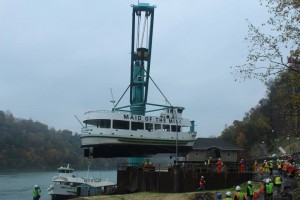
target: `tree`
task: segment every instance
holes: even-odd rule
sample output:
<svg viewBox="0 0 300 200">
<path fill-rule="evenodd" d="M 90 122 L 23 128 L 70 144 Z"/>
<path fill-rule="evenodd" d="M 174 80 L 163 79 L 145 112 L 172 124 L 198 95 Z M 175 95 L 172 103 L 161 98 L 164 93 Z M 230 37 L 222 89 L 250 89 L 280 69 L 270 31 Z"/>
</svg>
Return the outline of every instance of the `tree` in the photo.
<svg viewBox="0 0 300 200">
<path fill-rule="evenodd" d="M 241 148 L 245 148 L 247 143 L 247 140 L 245 134 L 242 132 L 241 132 L 237 135 L 236 140 L 236 144 Z"/>
<path fill-rule="evenodd" d="M 277 134 L 282 135 L 292 135 L 299 136 L 299 128 L 300 124 L 298 120 L 300 116 L 300 74 L 293 71 L 289 71 L 287 72 L 281 73 L 272 81 L 267 84 L 268 88 L 268 96 L 272 104 L 273 115 L 272 118 L 273 123 L 276 129 Z"/>
<path fill-rule="evenodd" d="M 300 59 L 300 30 L 299 26 L 300 18 L 300 0 L 260 0 L 261 5 L 265 5 L 267 8 L 270 15 L 269 19 L 264 23 L 257 27 L 248 21 L 248 34 L 245 39 L 248 41 L 248 53 L 246 63 L 235 67 L 235 72 L 237 76 L 246 79 L 256 78 L 265 82 L 270 77 L 286 70 L 292 70 L 300 74 L 299 57 Z M 290 56 L 289 61 L 292 61 L 299 65 L 296 68 L 288 62 L 287 56 Z"/>
</svg>

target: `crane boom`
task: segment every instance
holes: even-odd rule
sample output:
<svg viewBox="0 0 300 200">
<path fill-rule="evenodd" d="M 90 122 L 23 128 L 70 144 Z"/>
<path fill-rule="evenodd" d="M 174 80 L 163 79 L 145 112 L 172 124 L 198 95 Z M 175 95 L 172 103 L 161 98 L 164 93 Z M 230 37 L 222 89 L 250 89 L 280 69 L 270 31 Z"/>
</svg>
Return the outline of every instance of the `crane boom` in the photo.
<svg viewBox="0 0 300 200">
<path fill-rule="evenodd" d="M 141 115 L 145 115 L 148 92 L 149 78 L 152 49 L 153 24 L 154 22 L 154 10 L 155 6 L 151 6 L 147 3 L 139 3 L 136 5 L 132 5 L 133 9 L 132 18 L 132 34 L 131 57 L 131 64 L 130 87 L 130 110 L 132 114 Z"/>
</svg>

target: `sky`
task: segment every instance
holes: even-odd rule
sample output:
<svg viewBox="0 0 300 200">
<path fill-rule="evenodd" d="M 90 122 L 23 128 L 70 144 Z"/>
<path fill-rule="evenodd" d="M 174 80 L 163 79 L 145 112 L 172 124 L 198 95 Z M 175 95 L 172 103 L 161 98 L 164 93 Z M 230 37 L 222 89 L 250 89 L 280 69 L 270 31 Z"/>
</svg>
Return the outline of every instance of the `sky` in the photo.
<svg viewBox="0 0 300 200">
<path fill-rule="evenodd" d="M 82 120 L 84 112 L 94 110 L 111 110 L 112 104 L 111 88 L 115 101 L 119 99 L 129 85 L 130 75 L 131 25 L 132 9 L 130 5 L 138 1 L 70 0 L 0 0 L 0 111 L 10 111 L 15 117 L 38 121 L 58 130 L 66 129 L 80 133 L 81 126 L 74 116 Z M 268 17 L 267 11 L 260 5 L 258 0 L 212 0 L 208 1 L 200 0 L 185 1 L 181 0 L 149 0 L 150 5 L 156 5 L 154 24 L 151 67 L 151 76 L 172 105 L 186 107 L 182 116 L 196 122 L 197 137 L 219 136 L 226 125 L 231 125 L 234 120 L 242 120 L 246 112 L 258 104 L 259 100 L 265 97 L 266 88 L 264 84 L 257 80 L 236 81 L 231 67 L 244 63 L 247 55 L 247 43 L 244 39 L 248 30 L 246 18 L 255 25 L 263 23 Z M 148 102 L 161 104 L 165 104 L 164 98 L 157 92 L 154 85 L 150 83 Z M 120 104 L 129 105 L 129 97 L 125 96 Z"/>
</svg>

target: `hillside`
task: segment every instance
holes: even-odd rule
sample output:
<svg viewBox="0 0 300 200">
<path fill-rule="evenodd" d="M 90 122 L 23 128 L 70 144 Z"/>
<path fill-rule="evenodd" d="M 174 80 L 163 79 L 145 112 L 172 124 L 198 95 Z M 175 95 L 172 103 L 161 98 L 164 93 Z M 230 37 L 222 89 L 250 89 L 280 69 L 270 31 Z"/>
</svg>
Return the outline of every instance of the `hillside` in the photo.
<svg viewBox="0 0 300 200">
<path fill-rule="evenodd" d="M 0 169 L 3 170 L 19 169 L 26 170 L 44 170 L 55 169 L 60 166 L 69 164 L 76 169 L 86 169 L 88 164 L 88 159 L 83 157 L 83 149 L 80 148 L 80 138 L 78 134 L 75 134 L 68 130 L 56 130 L 53 128 L 48 129 L 48 126 L 37 121 L 15 118 L 12 113 L 0 111 Z M 92 167 L 99 168 L 112 168 L 117 166 L 117 164 L 121 160 L 111 159 L 95 159 L 93 162 Z"/>
</svg>

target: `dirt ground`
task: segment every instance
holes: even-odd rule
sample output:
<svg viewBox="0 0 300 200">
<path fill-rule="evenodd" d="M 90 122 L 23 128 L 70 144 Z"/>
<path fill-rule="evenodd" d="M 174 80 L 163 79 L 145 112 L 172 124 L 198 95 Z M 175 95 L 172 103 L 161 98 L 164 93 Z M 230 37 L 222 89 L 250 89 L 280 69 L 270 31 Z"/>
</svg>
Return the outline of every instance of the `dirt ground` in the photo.
<svg viewBox="0 0 300 200">
<path fill-rule="evenodd" d="M 106 195 L 94 197 L 84 197 L 73 199 L 76 200 L 155 200 L 194 200 L 195 198 L 195 192 L 191 193 L 159 193 L 143 192 L 139 192 L 137 193 L 128 194 L 118 195 Z"/>
</svg>

